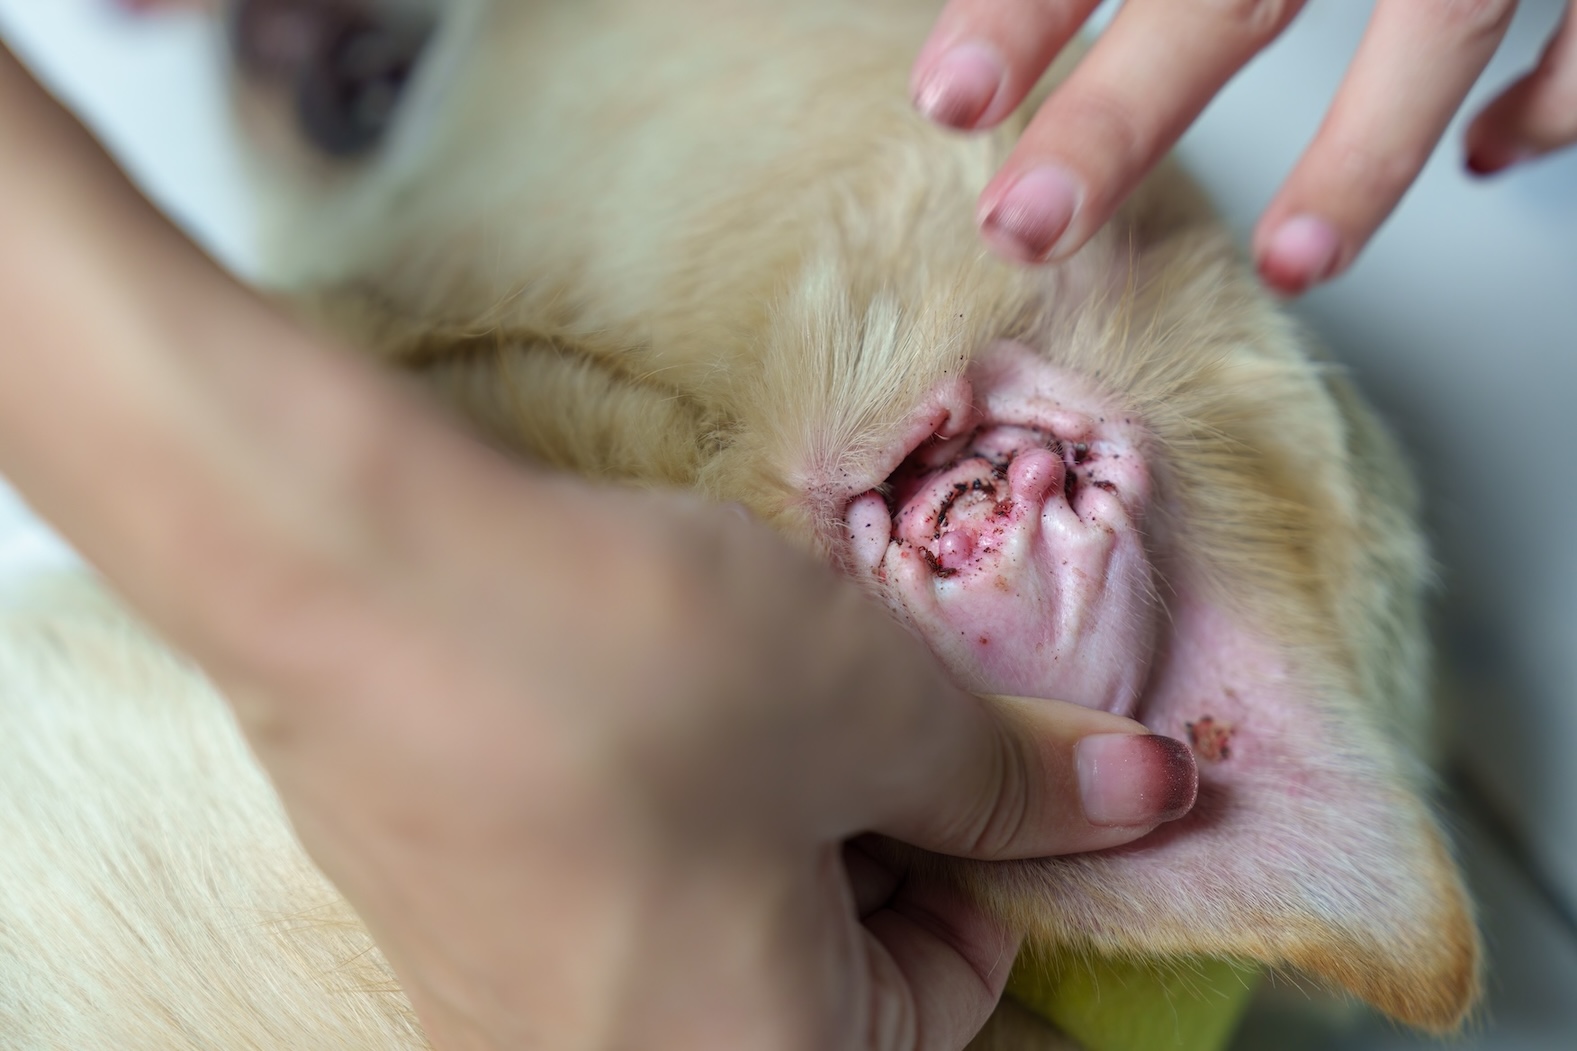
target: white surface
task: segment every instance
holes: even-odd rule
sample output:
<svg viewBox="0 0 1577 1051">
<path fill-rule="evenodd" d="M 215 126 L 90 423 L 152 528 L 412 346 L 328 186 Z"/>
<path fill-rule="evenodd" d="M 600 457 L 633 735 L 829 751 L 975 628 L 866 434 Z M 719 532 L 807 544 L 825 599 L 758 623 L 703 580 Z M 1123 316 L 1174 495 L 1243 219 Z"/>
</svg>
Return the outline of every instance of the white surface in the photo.
<svg viewBox="0 0 1577 1051">
<path fill-rule="evenodd" d="M 1444 582 L 1446 642 L 1466 676 L 1461 719 L 1470 774 L 1535 859 L 1532 869 L 1561 890 L 1567 918 L 1577 911 L 1577 730 L 1577 543 L 1568 538 L 1577 525 L 1577 410 L 1577 152 L 1480 184 L 1461 174 L 1456 130 L 1407 201 L 1351 274 L 1299 307 L 1397 424 L 1425 475 Z M 191 19 L 162 20 L 157 27 L 132 27 L 91 0 L 0 0 L 0 29 L 59 76 L 64 94 L 88 114 L 145 184 L 221 258 L 246 270 L 251 257 L 250 221 L 202 27 Z M 1243 234 L 1314 131 L 1372 5 L 1331 0 L 1312 4 L 1287 36 L 1231 86 L 1188 137 L 1183 154 Z M 1577 948 L 1571 928 L 1478 831 L 1469 836 L 1470 862 L 1493 942 L 1492 1019 L 1464 1046 L 1539 1049 L 1577 1046 L 1577 1018 L 1566 991 L 1577 991 Z M 60 546 L 0 493 L 0 578 L 65 558 Z M 1564 4 L 1553 0 L 1525 0 L 1512 34 L 1480 87 L 1480 96 L 1529 65 Z M 1300 1047 L 1391 1047 L 1410 1043 L 1381 1026 L 1358 1033 L 1307 1032 Z M 1283 1035 L 1253 1046 L 1294 1047 Z"/>
<path fill-rule="evenodd" d="M 250 208 L 227 114 L 215 29 L 204 17 L 187 14 L 137 20 L 119 13 L 105 0 L 0 0 L 0 31 L 20 57 L 34 65 L 55 92 L 83 115 L 153 199 L 185 226 L 212 254 L 242 274 L 251 271 L 254 256 Z"/>
<path fill-rule="evenodd" d="M 4 606 L 8 594 L 12 593 L 22 581 L 40 572 L 70 568 L 81 563 L 71 549 L 35 517 L 13 492 L 0 480 L 0 606 Z"/>
</svg>

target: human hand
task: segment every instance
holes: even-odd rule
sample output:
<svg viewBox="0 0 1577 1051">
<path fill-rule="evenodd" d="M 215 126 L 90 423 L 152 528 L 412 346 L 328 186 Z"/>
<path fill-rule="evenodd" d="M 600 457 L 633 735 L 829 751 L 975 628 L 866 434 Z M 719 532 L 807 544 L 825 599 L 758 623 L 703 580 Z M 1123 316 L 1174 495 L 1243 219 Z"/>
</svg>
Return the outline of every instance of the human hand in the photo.
<svg viewBox="0 0 1577 1051">
<path fill-rule="evenodd" d="M 1066 81 L 1052 92 L 979 202 L 980 223 L 986 240 L 1000 254 L 1023 263 L 1056 260 L 1072 254 L 1101 226 L 1230 78 L 1287 27 L 1305 0 L 1205 3 L 1198 0 L 1128 0 Z M 1262 216 L 1252 247 L 1265 283 L 1286 294 L 1297 294 L 1345 270 L 1411 185 L 1509 26 L 1516 0 L 1431 1 L 1380 0 L 1356 57 L 1316 137 Z M 917 106 L 934 120 L 958 128 L 991 128 L 1012 112 L 1097 6 L 1097 0 L 950 0 L 915 64 L 912 85 Z M 1482 111 L 1467 133 L 1468 166 L 1483 174 L 1577 141 L 1577 20 L 1569 9 L 1537 67 Z"/>
<path fill-rule="evenodd" d="M 950 689 L 917 643 L 839 582 L 789 552 L 755 525 L 684 500 L 588 490 L 569 482 L 527 487 L 512 470 L 395 449 L 401 500 L 368 510 L 365 522 L 399 523 L 397 534 L 354 546 L 380 554 L 327 602 L 298 594 L 274 610 L 330 609 L 325 618 L 294 619 L 291 638 L 243 677 L 224 676 L 311 852 L 367 919 L 439 1046 L 960 1048 L 995 1005 L 1018 945 L 1017 934 L 957 894 L 847 841 L 870 829 L 939 851 L 989 857 L 1035 855 L 1123 843 L 1191 803 L 1194 770 L 1186 749 L 1113 716 L 1049 702 L 1019 702 L 991 711 Z M 253 627 L 263 639 L 286 618 L 269 614 Z"/>
<path fill-rule="evenodd" d="M 1191 803 L 1195 772 L 1187 750 L 1114 716 L 1048 702 L 981 703 L 951 688 L 918 643 L 828 573 L 793 554 L 758 526 L 684 498 L 609 491 L 521 470 L 479 447 L 394 383 L 332 350 L 220 272 L 139 199 L 90 142 L 0 51 L 0 288 L 0 467 L 152 621 L 200 661 L 229 697 L 311 853 L 367 920 L 439 1047 L 592 1046 L 959 1048 L 999 996 L 1018 936 L 963 898 L 847 844 L 866 831 L 982 858 L 1051 853 L 1125 843 Z"/>
</svg>

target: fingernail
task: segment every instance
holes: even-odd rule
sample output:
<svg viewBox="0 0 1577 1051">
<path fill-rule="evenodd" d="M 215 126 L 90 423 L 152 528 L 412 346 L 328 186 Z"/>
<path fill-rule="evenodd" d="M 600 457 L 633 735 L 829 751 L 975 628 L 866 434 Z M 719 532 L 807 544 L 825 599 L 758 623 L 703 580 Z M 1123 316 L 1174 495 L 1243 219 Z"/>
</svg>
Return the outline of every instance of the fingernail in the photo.
<svg viewBox="0 0 1577 1051">
<path fill-rule="evenodd" d="M 1043 165 L 1024 172 L 985 209 L 980 224 L 983 236 L 995 250 L 1015 261 L 1033 263 L 1046 261 L 1071 224 L 1082 197 L 1079 182 L 1068 172 L 1059 166 Z"/>
<path fill-rule="evenodd" d="M 996 96 L 1005 78 L 1005 64 L 995 48 L 982 42 L 966 41 L 951 48 L 936 61 L 915 87 L 912 98 L 916 107 L 928 119 L 945 126 L 962 129 L 974 128 Z"/>
<path fill-rule="evenodd" d="M 1340 238 L 1334 227 L 1324 219 L 1310 215 L 1299 215 L 1285 221 L 1270 239 L 1259 263 L 1259 271 L 1266 284 L 1283 294 L 1296 295 L 1331 276 L 1337 266 L 1340 249 Z"/>
<path fill-rule="evenodd" d="M 1473 174 L 1479 176 L 1493 175 L 1531 159 L 1536 155 L 1534 151 L 1522 146 L 1509 145 L 1481 144 L 1471 151 L 1466 160 L 1466 168 Z"/>
<path fill-rule="evenodd" d="M 1167 736 L 1135 734 L 1097 734 L 1083 738 L 1075 748 L 1081 802 L 1087 819 L 1092 825 L 1112 827 L 1142 826 L 1174 820 L 1190 812 L 1197 794 L 1197 768 L 1192 754 L 1185 744 Z"/>
</svg>

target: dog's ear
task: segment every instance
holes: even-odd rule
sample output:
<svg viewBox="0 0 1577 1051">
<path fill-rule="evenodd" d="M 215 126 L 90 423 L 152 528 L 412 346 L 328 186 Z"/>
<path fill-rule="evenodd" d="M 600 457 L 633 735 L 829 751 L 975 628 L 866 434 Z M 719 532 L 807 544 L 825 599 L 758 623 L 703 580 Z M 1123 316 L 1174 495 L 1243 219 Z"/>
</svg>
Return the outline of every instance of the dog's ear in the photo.
<svg viewBox="0 0 1577 1051">
<path fill-rule="evenodd" d="M 1165 640 L 1136 716 L 1154 731 L 1189 742 L 1199 763 L 1200 792 L 1194 813 L 1122 848 L 1093 855 L 968 868 L 970 881 L 1044 943 L 1125 957 L 1218 956 L 1290 968 L 1349 991 L 1400 1021 L 1436 1031 L 1456 1027 L 1477 998 L 1479 943 L 1467 895 L 1429 805 L 1429 659 L 1423 611 L 1433 572 L 1416 523 L 1416 495 L 1397 449 L 1335 371 L 1318 363 L 1302 338 L 1228 262 L 1211 262 L 1211 249 L 1149 249 L 1157 299 L 1142 286 L 1132 296 L 1133 339 L 1096 341 L 1090 359 L 1071 363 L 1131 394 L 1156 434 L 1157 490 L 1164 508 L 1151 522 L 1165 610 Z"/>
<path fill-rule="evenodd" d="M 1385 433 L 1246 276 L 1219 237 L 1185 234 L 1175 244 L 1144 247 L 1133 283 L 1104 301 L 1096 281 L 1061 275 L 1070 306 L 1030 342 L 1071 373 L 1098 378 L 1150 428 L 1156 504 L 1145 523 L 1158 574 L 1164 640 L 1135 715 L 1154 731 L 1189 742 L 1200 764 L 1200 797 L 1194 813 L 1126 847 L 1097 854 L 1002 864 L 957 862 L 956 871 L 999 912 L 1045 944 L 1123 957 L 1224 957 L 1294 969 L 1349 991 L 1401 1021 L 1431 1029 L 1452 1028 L 1477 994 L 1477 937 L 1466 895 L 1426 799 L 1428 658 L 1422 613 L 1431 567 L 1416 526 L 1413 487 Z M 851 419 L 851 433 L 867 427 L 830 396 L 795 403 L 776 445 L 754 449 L 756 461 L 803 466 L 814 434 L 841 435 L 823 422 Z M 813 379 L 830 375 L 852 389 L 864 373 L 849 363 L 784 355 Z M 868 347 L 872 333 L 905 330 L 873 311 L 854 339 L 811 340 L 810 346 Z M 941 328 L 918 339 L 889 338 L 883 346 L 933 348 L 946 345 Z M 968 315 L 1009 318 L 992 299 Z M 880 404 L 874 380 L 852 404 Z M 869 371 L 914 377 L 921 367 Z M 891 364 L 896 350 L 872 357 Z"/>
<path fill-rule="evenodd" d="M 1121 956 L 1221 956 L 1291 967 L 1347 990 L 1401 1021 L 1439 1031 L 1457 1025 L 1477 995 L 1477 939 L 1468 904 L 1443 840 L 1400 757 L 1374 726 L 1344 717 L 1340 708 L 1310 693 L 1309 656 L 1274 647 L 1193 594 L 1174 603 L 1172 640 L 1142 717 L 1152 729 L 1191 742 L 1200 764 L 1200 795 L 1194 813 L 1126 847 L 1096 855 L 1042 860 L 1003 867 L 991 877 L 992 893 L 1045 941 Z"/>
</svg>

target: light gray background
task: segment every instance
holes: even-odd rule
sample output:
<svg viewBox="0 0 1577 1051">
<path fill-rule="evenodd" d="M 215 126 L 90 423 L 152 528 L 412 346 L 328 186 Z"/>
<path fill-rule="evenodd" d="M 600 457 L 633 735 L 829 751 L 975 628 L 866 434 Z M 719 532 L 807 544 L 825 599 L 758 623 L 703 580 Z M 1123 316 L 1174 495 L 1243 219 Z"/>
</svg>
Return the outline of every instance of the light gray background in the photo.
<svg viewBox="0 0 1577 1051">
<path fill-rule="evenodd" d="M 1465 1046 L 1532 1049 L 1577 1047 L 1577 660 L 1577 408 L 1577 152 L 1483 183 L 1462 174 L 1458 126 L 1404 204 L 1350 274 L 1297 306 L 1397 425 L 1426 481 L 1443 582 L 1442 643 L 1457 670 L 1461 762 L 1451 780 L 1462 801 L 1463 852 L 1484 907 L 1492 955 L 1490 1013 Z M 96 126 L 143 184 L 220 258 L 245 273 L 251 266 L 250 213 L 221 105 L 208 34 L 195 18 L 174 17 L 134 24 L 93 0 L 0 0 L 0 28 Z M 1371 2 L 1315 0 L 1287 35 L 1234 82 L 1187 137 L 1182 153 L 1245 239 L 1257 214 L 1311 136 L 1363 29 Z M 1416 1042 L 1372 1022 L 1341 1032 L 1269 1007 L 1251 1022 L 1242 1047 L 1386 1047 Z M 0 584 L 65 557 L 63 549 L 0 488 Z M 1529 65 L 1564 7 L 1559 0 L 1525 0 L 1509 39 L 1479 86 L 1478 99 Z"/>
</svg>

